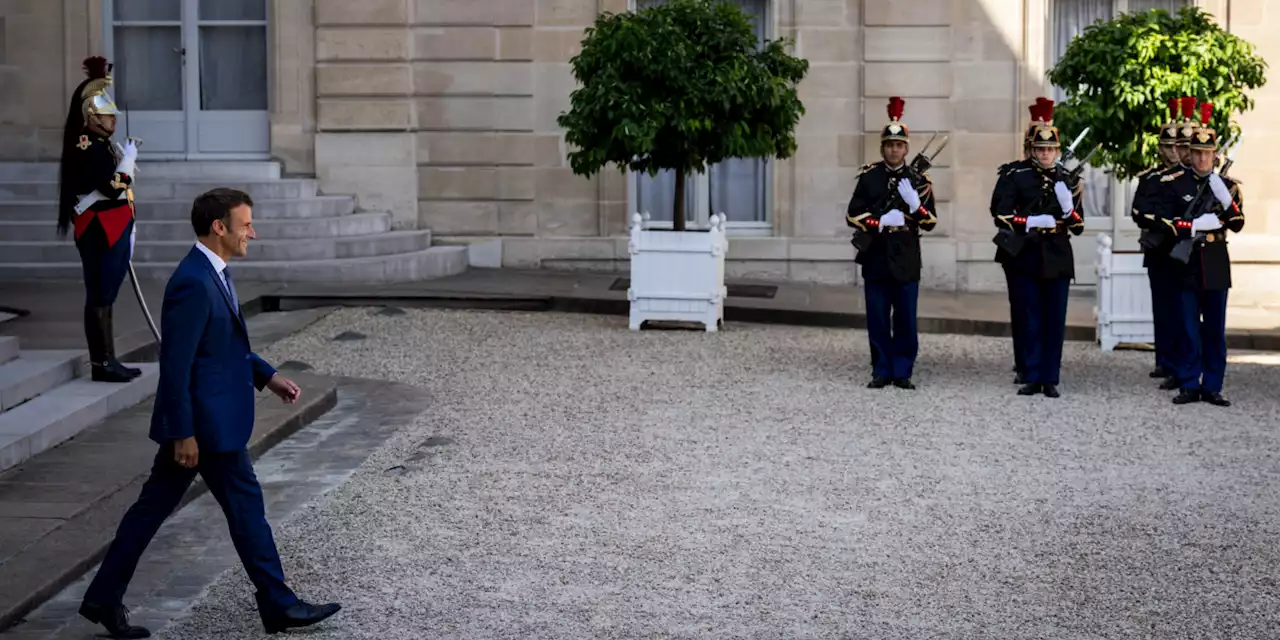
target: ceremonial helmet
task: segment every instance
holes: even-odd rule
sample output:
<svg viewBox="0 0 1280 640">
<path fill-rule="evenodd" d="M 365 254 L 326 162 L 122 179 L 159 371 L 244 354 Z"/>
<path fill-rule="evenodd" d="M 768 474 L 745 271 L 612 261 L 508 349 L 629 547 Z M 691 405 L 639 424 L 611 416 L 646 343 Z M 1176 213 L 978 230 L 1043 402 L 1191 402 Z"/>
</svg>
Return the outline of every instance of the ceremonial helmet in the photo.
<svg viewBox="0 0 1280 640">
<path fill-rule="evenodd" d="M 1182 121 L 1179 123 L 1175 145 L 1184 146 L 1190 144 L 1191 139 L 1196 129 L 1196 124 L 1194 120 L 1195 107 L 1197 102 L 1196 98 L 1188 96 L 1180 99 L 1182 116 Z"/>
<path fill-rule="evenodd" d="M 1218 135 L 1216 131 L 1208 125 L 1212 116 L 1213 104 L 1205 102 L 1200 104 L 1201 117 L 1199 126 L 1195 127 L 1194 131 L 1189 141 L 1190 149 L 1195 149 L 1211 151 L 1216 151 L 1218 147 Z"/>
<path fill-rule="evenodd" d="M 1052 123 L 1055 104 L 1053 100 L 1045 99 L 1040 105 L 1040 110 L 1032 134 L 1031 147 L 1036 148 L 1060 148 L 1060 134 L 1058 130 Z"/>
<path fill-rule="evenodd" d="M 889 99 L 887 109 L 890 121 L 882 130 L 881 135 L 881 142 L 891 141 L 895 141 L 909 142 L 909 131 L 907 125 L 901 122 L 901 118 L 904 112 L 904 107 L 905 103 L 901 97 L 894 96 Z"/>
<path fill-rule="evenodd" d="M 1180 108 L 1181 98 L 1168 99 L 1169 120 L 1161 126 L 1159 136 L 1159 144 L 1168 145 L 1176 144 L 1178 140 L 1178 132 L 1179 126 L 1178 119 Z"/>
<path fill-rule="evenodd" d="M 1024 146 L 1030 147 L 1032 141 L 1036 130 L 1045 119 L 1044 112 L 1047 103 L 1051 114 L 1052 110 L 1052 101 L 1044 97 L 1038 97 L 1033 105 L 1029 105 L 1030 120 L 1029 124 L 1024 134 Z"/>
<path fill-rule="evenodd" d="M 119 111 L 107 91 L 108 87 L 112 85 L 113 81 L 109 73 L 113 66 L 104 57 L 94 56 L 84 59 L 83 68 L 89 79 L 82 85 L 79 93 L 81 116 L 87 121 L 90 115 L 117 115 Z"/>
</svg>

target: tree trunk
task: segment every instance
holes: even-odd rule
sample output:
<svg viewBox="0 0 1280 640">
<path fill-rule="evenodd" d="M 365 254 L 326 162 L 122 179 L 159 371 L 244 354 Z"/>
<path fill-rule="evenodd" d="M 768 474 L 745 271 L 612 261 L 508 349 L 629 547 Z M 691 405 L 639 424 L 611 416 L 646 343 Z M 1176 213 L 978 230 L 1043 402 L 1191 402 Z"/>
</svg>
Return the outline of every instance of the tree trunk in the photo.
<svg viewBox="0 0 1280 640">
<path fill-rule="evenodd" d="M 684 209 L 685 199 L 685 192 L 686 176 L 684 171 L 676 170 L 675 181 L 673 215 L 673 230 L 678 231 L 685 231 L 685 213 Z"/>
</svg>

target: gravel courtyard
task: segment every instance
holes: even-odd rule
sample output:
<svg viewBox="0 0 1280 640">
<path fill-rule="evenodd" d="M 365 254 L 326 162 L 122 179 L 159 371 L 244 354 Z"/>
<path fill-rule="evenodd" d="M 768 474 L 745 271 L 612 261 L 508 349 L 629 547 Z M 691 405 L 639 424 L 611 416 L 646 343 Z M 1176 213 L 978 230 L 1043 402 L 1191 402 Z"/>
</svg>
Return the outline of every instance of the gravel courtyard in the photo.
<svg viewBox="0 0 1280 640">
<path fill-rule="evenodd" d="M 1092 344 L 1067 343 L 1061 399 L 1016 397 L 1007 339 L 923 335 L 915 391 L 865 389 L 870 362 L 865 332 L 730 323 L 725 332 L 627 331 L 625 317 L 411 310 L 404 315 L 379 315 L 377 308 L 341 310 L 262 353 L 271 361 L 302 360 L 321 373 L 393 380 L 426 387 L 434 401 L 344 484 L 275 528 L 289 580 L 304 599 L 343 602 L 344 611 L 304 635 L 317 640 L 461 638 L 855 638 L 954 639 L 1274 638 L 1280 630 L 1280 444 L 1276 436 L 1280 366 L 1232 363 L 1225 392 L 1234 407 L 1177 406 L 1147 378 L 1149 352 L 1102 353 Z M 237 566 L 161 637 L 184 640 L 261 638 L 250 584 Z M 345 330 L 368 335 L 363 341 L 332 341 Z"/>
</svg>

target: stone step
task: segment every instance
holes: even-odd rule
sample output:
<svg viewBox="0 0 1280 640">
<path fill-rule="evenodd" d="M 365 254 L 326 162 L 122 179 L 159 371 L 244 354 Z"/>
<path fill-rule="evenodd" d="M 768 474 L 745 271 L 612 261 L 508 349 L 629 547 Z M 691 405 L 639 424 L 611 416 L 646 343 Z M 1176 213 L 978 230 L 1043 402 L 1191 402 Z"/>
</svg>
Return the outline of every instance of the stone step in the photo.
<svg viewBox="0 0 1280 640">
<path fill-rule="evenodd" d="M 277 162 L 196 161 L 152 162 L 140 160 L 137 171 L 139 180 L 225 181 L 229 180 L 252 181 L 268 181 L 281 179 L 281 165 Z M 58 180 L 59 165 L 55 162 L 34 163 L 0 162 L 0 182 L 54 182 Z"/>
<path fill-rule="evenodd" d="M 31 350 L 23 352 L 15 359 L 0 365 L 0 412 L 7 411 L 60 385 L 84 373 L 87 369 L 84 352 L 67 350 Z"/>
<path fill-rule="evenodd" d="M 256 200 L 271 200 L 309 198 L 317 196 L 317 182 L 313 179 L 281 179 L 274 181 L 246 182 L 208 181 L 140 181 L 134 188 L 135 199 L 139 202 L 166 200 L 185 200 L 189 206 L 191 201 L 200 194 L 217 187 L 234 188 L 248 193 Z M 0 182 L 0 200 L 56 202 L 59 184 L 54 182 Z"/>
<path fill-rule="evenodd" d="M 78 378 L 62 384 L 19 406 L 0 414 L 0 472 L 11 468 L 71 438 L 90 426 L 153 395 L 158 381 L 158 363 L 128 363 L 134 367 L 141 368 L 144 374 L 127 384 L 94 382 L 87 378 Z"/>
<path fill-rule="evenodd" d="M 400 254 L 342 259 L 284 261 L 237 261 L 233 263 L 237 281 L 255 281 L 285 284 L 296 283 L 330 283 L 381 284 L 432 279 L 463 273 L 469 266 L 466 246 L 432 246 L 423 250 Z M 43 263 L 0 263 L 0 281 L 66 280 L 84 277 L 80 262 L 47 262 Z M 140 279 L 164 281 L 171 275 L 176 263 L 138 263 L 133 264 Z"/>
<path fill-rule="evenodd" d="M 331 217 L 288 219 L 269 219 L 253 222 L 258 239 L 307 239 L 370 235 L 391 231 L 391 214 L 383 212 L 363 212 Z M 11 221 L 0 219 L 0 239 L 19 242 L 58 241 L 55 218 L 44 221 Z M 137 224 L 137 241 L 194 241 L 194 232 L 189 220 L 157 221 L 142 219 Z"/>
<path fill-rule="evenodd" d="M 427 230 L 411 230 L 356 236 L 317 238 L 306 241 L 258 239 L 249 242 L 247 260 L 276 262 L 283 261 L 355 258 L 414 252 L 428 248 L 431 244 L 431 233 Z M 70 241 L 8 242 L 0 240 L 0 263 L 74 262 L 79 260 L 78 248 Z M 156 262 L 176 264 L 189 252 L 193 244 L 192 240 L 172 241 L 136 241 L 133 260 L 138 263 Z"/>
<path fill-rule="evenodd" d="M 0 364 L 4 364 L 18 357 L 19 353 L 19 339 L 15 336 L 0 336 Z"/>
<path fill-rule="evenodd" d="M 353 213 L 355 209 L 355 199 L 348 196 L 315 196 L 305 199 L 273 199 L 256 200 L 252 208 L 255 228 L 262 219 L 290 219 L 332 217 Z M 135 198 L 135 208 L 138 219 L 144 221 L 190 221 L 192 200 L 140 200 Z M 56 220 L 56 204 L 51 201 L 0 201 L 0 221 L 29 221 Z"/>
</svg>

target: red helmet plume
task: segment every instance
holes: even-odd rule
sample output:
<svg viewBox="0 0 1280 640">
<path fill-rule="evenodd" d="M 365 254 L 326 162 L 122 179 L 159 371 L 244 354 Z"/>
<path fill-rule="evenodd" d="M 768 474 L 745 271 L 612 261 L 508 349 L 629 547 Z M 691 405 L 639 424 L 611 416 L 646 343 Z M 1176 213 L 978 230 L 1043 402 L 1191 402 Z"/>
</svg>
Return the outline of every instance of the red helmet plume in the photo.
<svg viewBox="0 0 1280 640">
<path fill-rule="evenodd" d="M 900 97 L 894 96 L 889 99 L 887 109 L 890 120 L 896 122 L 901 120 L 904 112 L 904 100 Z"/>
<path fill-rule="evenodd" d="M 1181 98 L 1168 99 L 1169 119 L 1170 123 L 1177 120 L 1179 114 Z"/>
<path fill-rule="evenodd" d="M 1193 97 L 1188 96 L 1181 98 L 1182 117 L 1187 120 L 1191 120 L 1194 116 L 1195 108 L 1197 100 Z"/>
<path fill-rule="evenodd" d="M 1206 102 L 1200 104 L 1201 118 L 1201 124 L 1207 126 L 1209 125 L 1212 116 L 1213 108 L 1213 104 Z"/>
<path fill-rule="evenodd" d="M 105 57 L 99 56 L 90 56 L 83 61 L 83 70 L 89 79 L 99 79 L 107 76 L 113 65 L 111 65 Z"/>
</svg>

